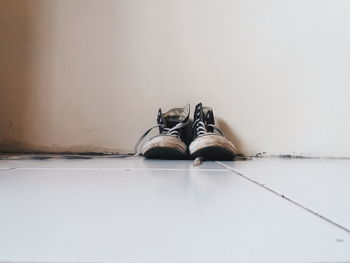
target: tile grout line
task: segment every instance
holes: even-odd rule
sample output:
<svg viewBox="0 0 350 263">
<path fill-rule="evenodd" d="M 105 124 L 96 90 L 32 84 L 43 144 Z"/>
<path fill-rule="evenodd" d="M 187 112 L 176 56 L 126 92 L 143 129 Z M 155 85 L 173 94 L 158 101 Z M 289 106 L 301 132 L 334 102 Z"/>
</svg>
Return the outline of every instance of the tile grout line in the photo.
<svg viewBox="0 0 350 263">
<path fill-rule="evenodd" d="M 10 167 L 12 168 L 10 168 L 0 169 L 0 172 L 5 171 L 13 170 L 17 168 Z"/>
<path fill-rule="evenodd" d="M 316 216 L 333 225 L 350 234 L 350 229 L 347 228 L 335 222 L 328 218 L 309 208 L 304 206 L 301 204 L 276 191 L 271 188 L 267 187 L 266 185 L 259 182 L 250 178 L 242 173 L 237 171 L 231 167 L 225 164 L 218 161 L 215 162 L 225 167 L 234 173 L 238 175 L 246 180 L 251 182 L 280 197 L 284 199 L 298 207 L 303 209 L 308 212 Z"/>
<path fill-rule="evenodd" d="M 180 168 L 127 168 L 129 167 L 123 168 L 116 168 L 94 167 L 90 168 L 86 167 L 16 167 L 18 168 L 15 168 L 5 169 L 8 170 L 14 169 L 19 170 L 83 170 L 90 171 L 88 170 L 95 171 L 147 171 L 202 171 L 209 172 L 207 171 L 216 172 L 228 172 L 231 170 L 229 169 L 202 169 Z"/>
<path fill-rule="evenodd" d="M 1 261 L 0 259 L 0 263 L 112 263 L 110 262 L 117 263 L 123 263 L 126 261 L 10 261 Z M 350 263 L 349 261 L 302 261 L 298 263 Z M 249 261 L 249 263 L 269 263 L 269 261 Z M 130 263 L 143 263 L 140 261 L 133 261 Z M 157 263 L 161 263 L 164 261 L 153 261 L 151 262 Z M 287 263 L 293 263 L 295 262 L 289 261 L 284 262 Z M 226 261 L 224 263 L 229 263 L 232 261 Z M 184 262 L 186 263 L 190 262 L 188 261 Z"/>
</svg>

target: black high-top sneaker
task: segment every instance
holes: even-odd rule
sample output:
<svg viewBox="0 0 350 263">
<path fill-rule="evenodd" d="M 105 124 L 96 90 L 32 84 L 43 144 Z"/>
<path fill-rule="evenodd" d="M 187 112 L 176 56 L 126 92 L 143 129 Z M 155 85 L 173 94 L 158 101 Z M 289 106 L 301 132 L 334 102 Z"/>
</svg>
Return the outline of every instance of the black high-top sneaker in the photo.
<svg viewBox="0 0 350 263">
<path fill-rule="evenodd" d="M 189 122 L 189 117 L 190 107 L 191 106 L 187 105 L 183 108 L 174 108 L 165 113 L 162 113 L 161 109 L 159 109 L 157 119 L 157 125 L 151 128 L 144 133 L 141 137 L 136 144 L 135 149 L 135 153 L 140 153 L 147 158 L 164 159 L 187 159 L 187 126 Z M 138 149 L 140 144 L 151 130 L 158 127 L 159 127 L 159 134 L 151 138 L 142 145 L 140 152 Z"/>
<path fill-rule="evenodd" d="M 192 128 L 192 141 L 189 147 L 189 153 L 191 158 L 195 158 L 200 157 L 207 160 L 230 160 L 234 158 L 236 153 L 236 150 L 234 146 L 229 140 L 225 138 L 223 132 L 218 128 L 215 125 L 213 110 L 208 107 L 202 107 L 202 103 L 196 105 L 194 116 L 194 120 Z"/>
</svg>

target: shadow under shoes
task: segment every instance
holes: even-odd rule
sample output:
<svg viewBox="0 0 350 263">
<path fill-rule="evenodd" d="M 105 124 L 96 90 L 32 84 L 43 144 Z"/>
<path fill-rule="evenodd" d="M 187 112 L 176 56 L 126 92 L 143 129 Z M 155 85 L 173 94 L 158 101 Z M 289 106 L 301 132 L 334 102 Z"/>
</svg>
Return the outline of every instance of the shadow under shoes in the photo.
<svg viewBox="0 0 350 263">
<path fill-rule="evenodd" d="M 232 160 L 236 154 L 236 150 L 233 144 L 229 140 L 225 138 L 223 132 L 215 126 L 214 116 L 212 108 L 207 107 L 203 107 L 201 103 L 196 105 L 194 116 L 194 120 L 192 128 L 192 141 L 189 146 L 189 153 L 191 158 L 201 157 L 206 160 Z"/>
<path fill-rule="evenodd" d="M 136 153 L 140 152 L 144 156 L 147 158 L 162 159 L 187 159 L 187 148 L 188 148 L 186 144 L 187 140 L 187 127 L 189 122 L 189 118 L 190 106 L 186 105 L 185 107 L 181 108 L 174 108 L 163 114 L 161 109 L 159 109 L 157 119 L 157 125 L 151 128 L 144 133 L 141 137 L 136 144 L 135 149 Z M 142 150 L 138 151 L 139 146 L 144 139 L 150 131 L 155 128 L 159 128 L 159 134 L 151 138 L 141 145 L 141 149 Z"/>
</svg>

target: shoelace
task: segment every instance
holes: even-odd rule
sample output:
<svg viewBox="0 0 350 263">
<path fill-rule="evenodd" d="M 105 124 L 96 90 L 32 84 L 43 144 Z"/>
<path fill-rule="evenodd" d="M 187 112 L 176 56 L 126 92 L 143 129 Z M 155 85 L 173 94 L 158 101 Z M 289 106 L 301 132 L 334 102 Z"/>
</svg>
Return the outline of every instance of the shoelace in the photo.
<svg viewBox="0 0 350 263">
<path fill-rule="evenodd" d="M 154 129 L 159 127 L 163 127 L 163 130 L 161 134 L 169 135 L 172 136 L 176 137 L 180 137 L 180 134 L 179 129 L 180 129 L 188 125 L 188 120 L 187 122 L 183 122 L 179 123 L 172 128 L 164 128 L 164 124 L 159 124 L 154 126 L 146 131 L 139 139 L 136 143 L 135 146 L 135 153 L 136 155 L 139 153 L 138 150 L 140 145 L 147 135 Z"/>
<path fill-rule="evenodd" d="M 206 134 L 208 133 L 206 127 L 206 126 L 203 121 L 200 121 L 200 119 L 198 119 L 194 122 L 193 127 L 196 127 L 196 132 L 197 136 L 201 136 Z M 224 136 L 223 132 L 217 127 L 216 126 L 212 124 L 208 124 L 207 127 L 212 127 L 214 130 L 218 131 L 220 135 Z"/>
<path fill-rule="evenodd" d="M 163 130 L 162 134 L 166 134 L 178 137 L 180 136 L 180 134 L 178 130 L 174 130 L 169 128 L 163 128 Z"/>
</svg>

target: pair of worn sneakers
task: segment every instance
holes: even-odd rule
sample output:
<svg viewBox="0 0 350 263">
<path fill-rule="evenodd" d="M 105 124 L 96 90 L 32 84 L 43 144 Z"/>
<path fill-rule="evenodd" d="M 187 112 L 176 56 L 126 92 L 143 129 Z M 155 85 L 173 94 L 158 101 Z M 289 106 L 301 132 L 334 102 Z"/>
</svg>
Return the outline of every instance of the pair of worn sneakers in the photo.
<svg viewBox="0 0 350 263">
<path fill-rule="evenodd" d="M 162 159 L 185 159 L 189 158 L 193 159 L 200 157 L 206 160 L 230 160 L 234 158 L 236 153 L 235 147 L 229 140 L 225 138 L 222 131 L 215 126 L 214 116 L 212 108 L 202 106 L 202 102 L 196 105 L 194 114 L 193 121 L 189 119 L 190 111 L 189 104 L 182 108 L 175 108 L 163 113 L 159 108 L 157 119 L 157 125 L 146 131 L 140 138 L 136 144 L 135 149 L 136 153 L 140 153 L 147 158 Z M 149 132 L 155 128 L 159 128 L 159 134 L 151 138 L 142 144 Z"/>
</svg>

